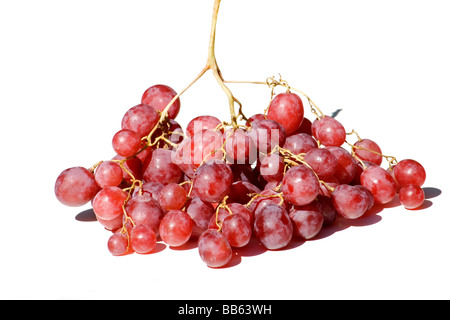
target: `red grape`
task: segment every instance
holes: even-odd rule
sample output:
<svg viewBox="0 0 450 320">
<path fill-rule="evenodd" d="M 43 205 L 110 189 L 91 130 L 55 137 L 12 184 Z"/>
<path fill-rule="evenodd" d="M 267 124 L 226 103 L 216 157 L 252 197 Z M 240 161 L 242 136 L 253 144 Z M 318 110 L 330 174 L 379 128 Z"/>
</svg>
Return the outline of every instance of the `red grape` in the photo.
<svg viewBox="0 0 450 320">
<path fill-rule="evenodd" d="M 130 231 L 130 238 L 131 248 L 136 252 L 142 254 L 148 253 L 153 250 L 157 242 L 157 238 L 155 232 L 149 226 L 145 225 L 137 225 Z"/>
<path fill-rule="evenodd" d="M 346 138 L 346 133 L 345 129 L 340 122 L 329 116 L 324 117 L 319 119 L 317 119 L 313 122 L 315 122 L 313 132 L 316 139 L 320 141 L 320 143 L 326 146 L 332 146 L 339 147 L 345 142 Z"/>
<path fill-rule="evenodd" d="M 103 188 L 111 186 L 119 186 L 123 179 L 123 173 L 122 169 L 118 163 L 111 161 L 103 161 L 97 168 L 95 172 L 95 180 L 100 187 Z"/>
<path fill-rule="evenodd" d="M 337 158 L 328 150 L 324 148 L 314 148 L 306 153 L 304 160 L 316 173 L 320 179 L 325 179 L 334 176 L 338 166 Z"/>
<path fill-rule="evenodd" d="M 184 205 L 186 201 L 187 194 L 185 189 L 181 186 L 175 183 L 169 183 L 160 191 L 159 198 L 159 202 L 162 208 L 168 211 L 171 210 L 181 210 Z"/>
<path fill-rule="evenodd" d="M 155 85 L 147 89 L 144 93 L 141 100 L 142 104 L 148 105 L 152 107 L 156 110 L 162 112 L 165 108 L 170 102 L 177 94 L 172 88 L 166 85 L 163 85 Z M 175 119 L 178 114 L 180 110 L 180 100 L 181 99 L 177 98 L 170 108 L 168 113 L 169 119 Z"/>
<path fill-rule="evenodd" d="M 324 218 L 323 226 L 327 226 L 331 224 L 335 219 L 335 218 L 338 213 L 335 208 L 330 197 L 319 195 L 317 198 L 318 204 L 320 205 L 322 214 Z"/>
<path fill-rule="evenodd" d="M 212 129 L 214 130 L 216 127 L 222 123 L 219 119 L 213 116 L 205 115 L 201 116 L 199 116 L 193 119 L 187 124 L 186 129 L 186 133 L 188 137 L 191 137 L 205 130 Z"/>
<path fill-rule="evenodd" d="M 192 237 L 198 238 L 208 227 L 210 221 L 214 214 L 214 208 L 212 204 L 207 202 L 202 201 L 199 197 L 195 196 L 189 199 L 186 204 L 186 213 L 190 216 L 194 223 Z"/>
<path fill-rule="evenodd" d="M 410 185 L 405 185 L 400 188 L 399 195 L 399 200 L 402 205 L 407 209 L 415 209 L 419 207 L 423 204 L 425 199 L 425 195 L 423 190 L 420 186 L 416 185 Z"/>
<path fill-rule="evenodd" d="M 424 167 L 418 162 L 414 160 L 410 159 L 405 159 L 397 163 L 394 167 L 394 174 L 396 179 L 400 186 L 404 186 L 410 184 L 418 186 L 422 186 L 424 184 L 426 177 L 426 173 Z"/>
<path fill-rule="evenodd" d="M 230 191 L 233 180 L 233 174 L 229 165 L 221 161 L 213 160 L 205 163 L 198 168 L 193 179 L 193 188 L 198 196 L 200 198 L 204 201 L 213 203 L 216 202 L 220 202 Z"/>
<path fill-rule="evenodd" d="M 266 248 L 270 250 L 274 250 L 282 248 L 290 243 L 293 233 L 293 227 L 290 219 L 285 209 L 280 206 L 273 204 L 268 204 L 263 208 L 255 218 L 254 225 L 254 230 L 257 237 Z"/>
<path fill-rule="evenodd" d="M 128 252 L 129 243 L 127 235 L 121 232 L 122 231 L 117 231 L 110 237 L 107 244 L 109 250 L 111 254 L 115 256 L 119 256 L 124 254 Z"/>
<path fill-rule="evenodd" d="M 151 156 L 144 165 L 143 179 L 147 182 L 159 182 L 165 184 L 165 185 L 172 182 L 174 183 L 178 183 L 182 175 L 180 168 L 172 161 L 172 156 L 174 151 L 159 148 L 154 150 Z"/>
<path fill-rule="evenodd" d="M 279 155 L 275 153 L 269 155 L 263 156 L 261 159 L 260 166 L 259 170 L 262 177 L 268 182 L 273 181 L 281 181 L 283 177 L 284 173 L 284 162 L 283 158 Z"/>
<path fill-rule="evenodd" d="M 320 191 L 319 181 L 313 171 L 309 168 L 304 165 L 298 165 L 287 170 L 282 182 L 282 189 L 283 195 L 286 201 L 299 206 L 309 204 L 316 198 Z"/>
<path fill-rule="evenodd" d="M 316 141 L 312 136 L 305 133 L 299 133 L 287 137 L 285 142 L 283 148 L 290 150 L 292 153 L 297 155 L 301 153 L 306 153 L 311 150 L 318 147 L 318 145 Z"/>
<path fill-rule="evenodd" d="M 322 214 L 321 208 L 316 201 L 312 203 L 304 206 L 295 206 L 290 210 L 289 215 L 293 223 L 294 234 L 299 237 L 307 240 L 315 237 L 319 233 L 322 228 L 324 222 L 324 218 Z"/>
<path fill-rule="evenodd" d="M 268 119 L 267 118 L 264 114 L 256 114 L 252 116 L 251 116 L 246 123 L 246 126 L 250 127 L 253 121 Z"/>
<path fill-rule="evenodd" d="M 357 146 L 352 148 L 355 152 L 356 156 L 357 156 L 362 160 L 364 160 L 372 162 L 378 165 L 381 165 L 383 158 L 381 154 L 382 154 L 380 147 L 373 141 L 369 139 L 363 139 L 359 141 L 358 141 L 353 145 Z M 359 149 L 358 147 L 360 147 L 368 150 Z M 375 152 L 367 151 L 371 150 Z"/>
<path fill-rule="evenodd" d="M 146 225 L 152 229 L 157 235 L 159 231 L 159 227 L 160 223 L 164 216 L 164 211 L 156 201 L 148 194 L 138 195 L 132 198 L 127 202 L 126 207 L 126 211 L 128 215 L 133 221 L 137 225 Z"/>
<path fill-rule="evenodd" d="M 286 131 L 286 134 L 289 135 L 296 131 L 300 126 L 303 120 L 304 112 L 303 104 L 301 98 L 297 94 L 293 93 L 281 93 L 276 96 L 271 102 L 267 114 L 267 118 L 279 122 L 283 126 Z"/>
<path fill-rule="evenodd" d="M 58 200 L 65 205 L 74 207 L 81 206 L 92 200 L 99 190 L 99 187 L 96 182 L 93 174 L 88 170 L 82 167 L 74 167 L 65 170 L 59 175 L 55 183 L 54 191 Z"/>
<path fill-rule="evenodd" d="M 209 129 L 197 134 L 193 137 L 187 138 L 182 141 L 175 152 L 173 160 L 187 176 L 192 177 L 196 169 L 205 161 L 216 159 L 221 160 L 224 152 L 220 151 L 223 143 L 223 138 L 220 132 Z"/>
<path fill-rule="evenodd" d="M 231 260 L 232 256 L 232 250 L 230 245 L 224 235 L 218 231 L 209 229 L 204 232 L 200 237 L 198 241 L 198 248 L 201 259 L 210 267 L 215 268 L 223 267 Z"/>
<path fill-rule="evenodd" d="M 92 204 L 95 213 L 100 219 L 105 220 L 110 220 L 114 219 L 123 214 L 123 206 L 128 196 L 126 192 L 121 189 L 117 187 L 106 187 L 99 192 L 95 197 Z"/>
<path fill-rule="evenodd" d="M 354 178 L 356 174 L 357 167 L 352 156 L 348 151 L 341 147 L 328 147 L 327 149 L 336 157 L 337 163 L 337 167 L 334 176 L 338 179 L 341 184 L 349 184 Z"/>
<path fill-rule="evenodd" d="M 113 148 L 117 154 L 126 158 L 130 157 L 136 154 L 140 150 L 141 146 L 141 138 L 136 132 L 126 129 L 122 129 L 114 135 L 112 142 Z"/>
<path fill-rule="evenodd" d="M 333 204 L 339 214 L 348 219 L 356 219 L 362 216 L 367 210 L 369 206 L 369 200 L 364 193 L 364 192 L 354 186 L 342 184 L 335 188 L 335 189 L 332 193 L 332 198 Z"/>
<path fill-rule="evenodd" d="M 256 193 L 260 193 L 261 191 L 258 187 L 249 182 L 245 181 L 237 181 L 232 184 L 230 191 L 228 195 L 229 197 L 227 201 L 236 203 L 245 204 L 249 202 L 251 198 L 251 196 L 249 195 Z"/>
<path fill-rule="evenodd" d="M 256 161 L 257 155 L 257 151 L 256 146 L 253 141 L 250 137 L 247 132 L 242 129 L 228 129 L 224 134 L 225 145 L 225 149 L 228 161 L 233 164 L 251 164 Z"/>
<path fill-rule="evenodd" d="M 248 220 L 246 220 L 243 216 L 234 214 L 227 217 L 223 220 L 222 227 L 222 232 L 231 246 L 234 247 L 242 247 L 248 244 L 251 238 L 252 232 L 252 228 Z"/>
<path fill-rule="evenodd" d="M 122 119 L 121 125 L 122 129 L 126 129 L 137 133 L 137 135 L 141 138 L 148 135 L 157 124 L 159 120 L 159 116 L 155 109 L 152 107 L 144 104 L 140 104 L 129 109 L 125 114 Z"/>
<path fill-rule="evenodd" d="M 396 187 L 395 182 L 391 175 L 387 171 L 380 167 L 376 165 L 372 165 L 365 170 L 360 176 L 361 184 L 369 190 L 373 194 L 375 203 L 381 204 L 385 204 L 393 200 L 395 196 L 396 192 Z"/>
<path fill-rule="evenodd" d="M 172 210 L 165 215 L 161 221 L 159 229 L 159 233 L 163 241 L 170 246 L 176 247 L 184 244 L 190 239 L 193 229 L 194 224 L 192 220 L 189 215 L 185 212 L 178 210 Z"/>
<path fill-rule="evenodd" d="M 255 144 L 259 152 L 267 153 L 271 152 L 274 147 L 278 145 L 278 146 L 282 147 L 286 140 L 286 132 L 283 126 L 279 123 L 273 120 L 267 119 L 262 120 L 257 120 L 252 122 L 252 126 L 249 134 Z"/>
</svg>

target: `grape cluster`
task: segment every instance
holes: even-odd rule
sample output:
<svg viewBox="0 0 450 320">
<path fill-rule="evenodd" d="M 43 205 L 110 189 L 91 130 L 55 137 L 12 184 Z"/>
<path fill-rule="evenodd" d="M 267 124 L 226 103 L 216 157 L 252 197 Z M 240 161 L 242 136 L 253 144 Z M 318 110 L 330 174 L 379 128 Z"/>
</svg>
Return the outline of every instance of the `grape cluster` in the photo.
<svg viewBox="0 0 450 320">
<path fill-rule="evenodd" d="M 90 168 L 76 167 L 63 171 L 56 180 L 55 191 L 57 199 L 67 206 L 81 206 L 91 201 L 98 222 L 112 234 L 108 242 L 108 249 L 114 256 L 135 252 L 144 254 L 152 251 L 159 240 L 172 247 L 182 246 L 189 241 L 196 241 L 201 259 L 210 267 L 223 267 L 231 260 L 233 248 L 245 247 L 253 236 L 270 251 L 286 247 L 293 237 L 307 240 L 315 237 L 323 227 L 332 224 L 337 215 L 350 219 L 358 219 L 374 206 L 390 203 L 398 192 L 400 202 L 408 209 L 419 208 L 424 201 L 423 185 L 426 175 L 424 168 L 416 160 L 406 159 L 398 162 L 394 157 L 383 155 L 377 143 L 369 139 L 362 139 L 355 131 L 347 132 L 342 124 L 332 117 L 324 115 L 306 95 L 312 111 L 316 118 L 312 121 L 305 117 L 302 98 L 282 82 L 272 82 L 272 94 L 269 105 L 264 111 L 247 119 L 242 115 L 243 124 L 228 123 L 208 114 L 193 118 L 184 130 L 175 119 L 180 110 L 179 95 L 167 85 L 155 85 L 145 91 L 140 104 L 129 109 L 123 116 L 120 130 L 113 135 L 112 146 L 116 156 L 110 160 L 101 161 Z M 276 84 L 286 87 L 286 92 L 274 94 L 273 88 Z M 348 142 L 349 136 L 357 138 L 355 143 Z M 387 169 L 382 168 L 383 160 L 389 164 Z"/>
</svg>

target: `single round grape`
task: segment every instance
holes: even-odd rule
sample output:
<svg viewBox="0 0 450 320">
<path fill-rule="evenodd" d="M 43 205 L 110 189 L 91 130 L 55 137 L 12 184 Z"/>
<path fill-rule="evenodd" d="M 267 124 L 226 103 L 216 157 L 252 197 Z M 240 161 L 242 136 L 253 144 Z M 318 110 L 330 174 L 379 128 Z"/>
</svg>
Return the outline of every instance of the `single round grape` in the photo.
<svg viewBox="0 0 450 320">
<path fill-rule="evenodd" d="M 219 202 L 230 192 L 233 181 L 233 174 L 229 165 L 224 162 L 215 160 L 216 161 L 209 161 L 200 166 L 195 173 L 193 180 L 193 188 L 200 199 L 209 203 Z"/>
<path fill-rule="evenodd" d="M 81 167 L 75 167 L 64 170 L 56 180 L 54 190 L 56 197 L 62 204 L 73 207 L 81 206 L 92 200 L 100 189 L 96 182 L 93 174 L 85 168 Z"/>
<path fill-rule="evenodd" d="M 203 115 L 197 117 L 193 119 L 187 124 L 186 129 L 186 133 L 188 137 L 191 137 L 205 130 L 211 129 L 213 130 L 217 127 L 222 123 L 219 119 L 213 116 L 207 115 Z"/>
<path fill-rule="evenodd" d="M 133 107 L 128 110 L 123 117 L 121 125 L 122 129 L 126 129 L 137 133 L 138 136 L 142 138 L 142 137 L 147 136 L 158 123 L 159 119 L 159 116 L 156 110 L 152 107 L 148 105 L 142 104 Z"/>
<path fill-rule="evenodd" d="M 310 165 L 312 169 L 316 172 L 320 179 L 326 179 L 334 176 L 338 166 L 338 163 L 336 157 L 330 151 L 325 148 L 314 148 L 306 153 L 304 157 L 304 161 Z"/>
<path fill-rule="evenodd" d="M 273 154 L 266 155 L 261 158 L 260 164 L 260 168 L 259 168 L 261 176 L 268 182 L 273 181 L 281 181 L 283 177 L 284 173 L 284 161 L 282 157 L 275 153 L 271 153 Z"/>
<path fill-rule="evenodd" d="M 214 214 L 214 208 L 212 204 L 201 200 L 199 197 L 195 196 L 187 200 L 186 206 L 186 213 L 190 216 L 194 223 L 193 229 L 191 237 L 198 238 L 208 227 L 210 221 Z"/>
<path fill-rule="evenodd" d="M 102 188 L 114 186 L 119 186 L 123 179 L 123 172 L 121 166 L 117 162 L 109 161 L 103 161 L 97 168 L 94 175 L 95 176 L 95 180 L 100 187 Z"/>
<path fill-rule="evenodd" d="M 147 182 L 159 182 L 165 185 L 169 183 L 178 183 L 182 175 L 182 171 L 172 160 L 172 156 L 174 151 L 159 148 L 154 150 L 151 156 L 148 160 L 144 167 L 143 179 Z"/>
<path fill-rule="evenodd" d="M 396 187 L 395 182 L 393 178 L 387 171 L 380 167 L 376 165 L 372 165 L 363 172 L 360 177 L 361 184 L 369 190 L 372 194 L 374 198 L 375 203 L 381 204 L 385 204 L 391 202 L 395 196 L 396 192 Z"/>
<path fill-rule="evenodd" d="M 94 212 L 95 212 L 96 216 L 103 220 L 110 220 L 114 219 L 123 214 L 123 206 L 128 196 L 126 192 L 121 189 L 117 187 L 106 187 L 99 192 L 94 198 L 92 203 Z"/>
<path fill-rule="evenodd" d="M 352 148 L 357 156 L 362 160 L 364 160 L 372 162 L 378 165 L 381 165 L 383 158 L 381 154 L 382 154 L 380 147 L 373 141 L 369 139 L 363 139 L 358 141 L 354 144 L 357 148 L 354 147 Z M 364 149 L 359 149 L 358 147 L 362 148 Z M 370 152 L 373 151 L 375 152 Z"/>
<path fill-rule="evenodd" d="M 359 189 L 353 186 L 342 184 L 335 188 L 335 189 L 332 193 L 332 198 L 333 204 L 339 214 L 348 219 L 356 219 L 362 216 L 367 210 L 369 206 L 369 201 L 365 194 Z"/>
<path fill-rule="evenodd" d="M 249 134 L 257 148 L 259 152 L 267 153 L 271 152 L 274 147 L 278 145 L 278 146 L 282 147 L 286 140 L 286 132 L 284 128 L 281 124 L 276 121 L 269 119 L 265 119 L 263 120 L 257 120 L 252 122 L 252 126 Z"/>
<path fill-rule="evenodd" d="M 327 149 L 336 157 L 337 163 L 337 167 L 334 176 L 338 179 L 341 184 L 348 184 L 354 179 L 357 169 L 357 167 L 351 155 L 348 151 L 341 147 L 328 147 Z"/>
<path fill-rule="evenodd" d="M 420 207 L 424 202 L 425 198 L 425 195 L 423 190 L 420 186 L 416 185 L 410 185 L 405 185 L 400 188 L 399 195 L 399 200 L 402 205 L 407 209 L 416 209 Z"/>
<path fill-rule="evenodd" d="M 324 221 L 324 216 L 322 215 L 321 208 L 316 201 L 312 203 L 304 206 L 295 206 L 290 210 L 289 215 L 293 223 L 294 235 L 306 240 L 314 238 L 318 234 L 322 228 Z"/>
<path fill-rule="evenodd" d="M 346 138 L 346 133 L 345 129 L 342 124 L 335 119 L 329 116 L 325 116 L 325 117 L 315 120 L 313 124 L 314 128 L 313 133 L 316 139 L 322 144 L 326 146 L 332 146 L 339 147 L 345 142 Z"/>
<path fill-rule="evenodd" d="M 224 235 L 218 231 L 209 229 L 204 232 L 200 237 L 198 241 L 198 248 L 199 254 L 201 258 L 209 267 L 216 268 L 222 267 L 229 263 L 232 257 L 232 249 L 230 245 Z"/>
<path fill-rule="evenodd" d="M 184 205 L 186 201 L 187 195 L 186 190 L 181 186 L 176 183 L 169 183 L 160 191 L 159 198 L 159 203 L 163 209 L 168 211 L 173 210 L 181 210 Z"/>
<path fill-rule="evenodd" d="M 257 237 L 266 248 L 270 250 L 274 250 L 282 248 L 288 245 L 291 240 L 293 233 L 293 227 L 290 219 L 285 209 L 280 206 L 273 204 L 267 204 L 255 218 L 254 225 L 254 230 Z"/>
<path fill-rule="evenodd" d="M 109 250 L 111 254 L 115 256 L 119 256 L 127 253 L 128 251 L 129 243 L 127 235 L 121 232 L 122 231 L 116 231 L 109 239 L 107 245 Z"/>
<path fill-rule="evenodd" d="M 287 137 L 284 145 L 283 148 L 290 150 L 292 153 L 297 155 L 301 153 L 306 153 L 311 150 L 318 147 L 317 141 L 310 135 L 305 133 L 299 133 Z"/>
<path fill-rule="evenodd" d="M 285 200 L 292 204 L 302 206 L 310 203 L 316 198 L 320 191 L 319 181 L 312 170 L 304 165 L 297 165 L 287 170 L 282 182 L 282 190 Z"/>
<path fill-rule="evenodd" d="M 128 215 L 133 221 L 137 225 L 145 225 L 149 227 L 158 235 L 160 223 L 164 216 L 164 212 L 156 200 L 149 195 L 144 193 L 143 195 L 137 195 L 130 199 L 127 203 L 125 208 Z"/>
<path fill-rule="evenodd" d="M 293 93 L 281 93 L 276 96 L 271 102 L 268 109 L 267 114 L 267 118 L 279 122 L 283 126 L 286 131 L 286 134 L 289 135 L 296 131 L 300 126 L 303 120 L 304 115 L 304 111 L 303 104 L 301 98 L 297 94 Z"/>
<path fill-rule="evenodd" d="M 161 238 L 167 245 L 175 247 L 180 246 L 184 244 L 190 239 L 193 229 L 194 224 L 192 220 L 189 215 L 185 212 L 178 210 L 172 210 L 165 215 L 161 221 L 159 229 L 159 233 Z"/>
<path fill-rule="evenodd" d="M 152 86 L 145 91 L 142 96 L 141 103 L 152 107 L 156 110 L 162 112 L 170 102 L 177 94 L 175 90 L 168 86 L 159 84 Z M 170 108 L 168 113 L 169 119 L 175 119 L 178 114 L 180 110 L 181 103 L 179 98 L 177 98 Z"/>
<path fill-rule="evenodd" d="M 242 247 L 248 244 L 251 238 L 252 234 L 252 228 L 248 220 L 246 220 L 243 216 L 234 214 L 227 217 L 223 220 L 222 227 L 222 232 L 231 246 L 234 247 Z"/>
<path fill-rule="evenodd" d="M 424 167 L 418 162 L 414 160 L 410 159 L 405 159 L 397 163 L 394 167 L 394 172 L 395 178 L 398 182 L 400 186 L 404 186 L 410 184 L 419 186 L 423 185 L 426 179 L 426 173 Z"/>
<path fill-rule="evenodd" d="M 137 225 L 130 231 L 130 239 L 131 247 L 136 253 L 144 254 L 148 253 L 152 251 L 156 245 L 157 241 L 157 237 L 155 233 L 149 226 L 145 225 Z"/>
<path fill-rule="evenodd" d="M 126 129 L 122 129 L 115 134 L 112 141 L 112 145 L 114 150 L 117 154 L 126 158 L 130 157 L 136 154 L 140 150 L 141 146 L 141 138 L 136 132 Z"/>
<path fill-rule="evenodd" d="M 242 129 L 230 129 L 225 132 L 223 136 L 225 143 L 225 148 L 226 154 L 228 161 L 232 164 L 251 164 L 255 162 L 257 158 L 257 150 L 256 146 L 251 138 L 247 132 Z"/>
</svg>

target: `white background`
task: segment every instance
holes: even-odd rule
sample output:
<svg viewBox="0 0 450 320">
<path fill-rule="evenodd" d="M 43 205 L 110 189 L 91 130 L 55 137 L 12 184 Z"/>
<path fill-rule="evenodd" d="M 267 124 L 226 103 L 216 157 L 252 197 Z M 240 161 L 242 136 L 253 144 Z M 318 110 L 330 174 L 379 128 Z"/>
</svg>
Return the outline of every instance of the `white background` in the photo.
<svg viewBox="0 0 450 320">
<path fill-rule="evenodd" d="M 72 166 L 89 166 L 113 156 L 111 141 L 127 109 L 138 104 L 145 88 L 158 83 L 168 84 L 180 92 L 205 65 L 213 1 L 168 0 L 164 1 L 23 1 L 0 2 L 0 50 L 1 166 L 0 299 L 389 299 L 450 299 L 448 127 L 450 57 L 448 0 L 314 1 L 222 0 L 217 28 L 216 55 L 225 79 L 261 81 L 279 73 L 294 87 L 307 93 L 327 115 L 342 108 L 337 117 L 349 131 L 354 128 L 360 135 L 377 141 L 385 154 L 419 160 L 427 169 L 427 200 L 423 210 L 409 211 L 398 205 L 398 200 L 386 208 L 358 221 L 342 222 L 320 234 L 317 240 L 295 243 L 287 250 L 263 252 L 254 246 L 232 259 L 231 267 L 216 270 L 205 267 L 195 247 L 176 251 L 158 244 L 157 254 L 112 257 L 105 246 L 110 235 L 96 222 L 80 221 L 89 205 L 79 208 L 66 207 L 57 202 L 53 191 L 54 181 L 61 171 Z M 208 72 L 194 87 L 182 96 L 182 109 L 178 120 L 184 127 L 193 116 L 210 114 L 228 120 L 227 98 Z M 271 95 L 265 86 L 231 84 L 230 88 L 243 105 L 247 116 L 263 111 Z"/>
</svg>

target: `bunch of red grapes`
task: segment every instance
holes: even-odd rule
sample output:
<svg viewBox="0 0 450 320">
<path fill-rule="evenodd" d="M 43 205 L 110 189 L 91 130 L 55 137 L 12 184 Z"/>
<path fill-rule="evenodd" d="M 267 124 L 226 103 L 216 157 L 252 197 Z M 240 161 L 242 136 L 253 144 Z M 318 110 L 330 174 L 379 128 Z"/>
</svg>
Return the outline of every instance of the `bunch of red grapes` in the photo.
<svg viewBox="0 0 450 320">
<path fill-rule="evenodd" d="M 163 85 L 155 85 L 145 91 L 140 104 L 129 109 L 123 117 L 120 130 L 113 136 L 112 145 L 116 155 L 113 159 L 99 162 L 90 168 L 76 167 L 63 171 L 56 180 L 55 193 L 60 202 L 69 206 L 81 206 L 91 201 L 97 220 L 112 234 L 108 242 L 109 251 L 115 256 L 136 252 L 142 254 L 151 252 L 159 240 L 174 248 L 196 240 L 200 257 L 209 267 L 223 267 L 231 260 L 233 248 L 245 247 L 253 236 L 270 251 L 286 247 L 293 237 L 307 240 L 315 237 L 323 227 L 332 224 L 337 215 L 350 219 L 356 219 L 364 215 L 374 204 L 383 205 L 391 202 L 398 192 L 401 204 L 408 209 L 419 208 L 424 201 L 423 185 L 426 175 L 424 168 L 417 161 L 408 159 L 397 162 L 395 158 L 383 155 L 379 146 L 371 139 L 362 139 L 353 131 L 348 133 L 335 118 L 316 113 L 314 122 L 304 117 L 304 109 L 301 97 L 289 90 L 273 96 L 267 109 L 245 120 L 245 124 L 227 123 L 209 115 L 193 118 L 184 130 L 175 120 L 180 108 L 180 100 L 173 88 Z M 356 134 L 357 140 L 354 144 L 347 142 L 347 135 Z M 383 160 L 388 162 L 388 169 L 381 168 Z"/>
</svg>

